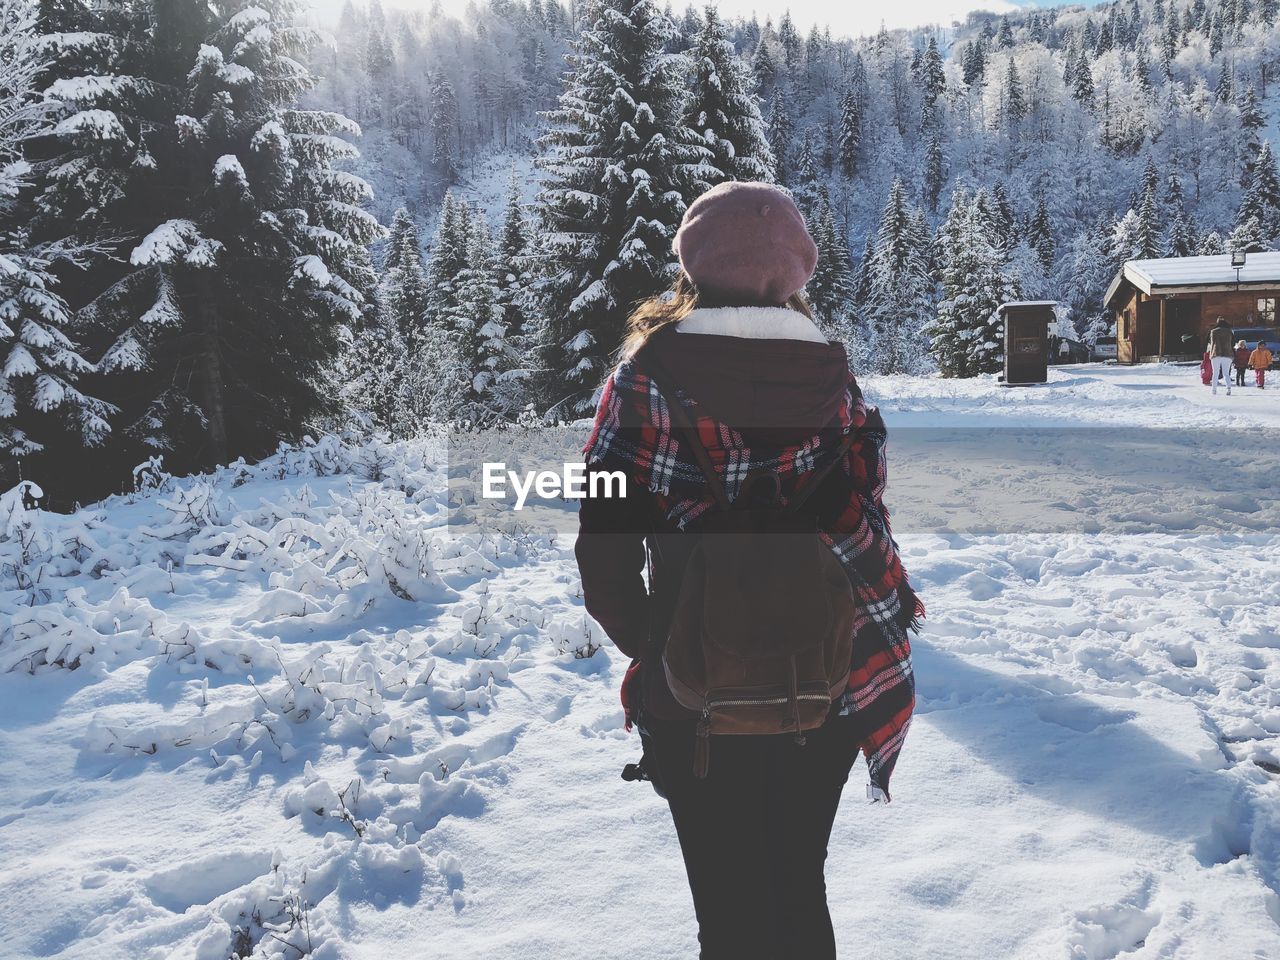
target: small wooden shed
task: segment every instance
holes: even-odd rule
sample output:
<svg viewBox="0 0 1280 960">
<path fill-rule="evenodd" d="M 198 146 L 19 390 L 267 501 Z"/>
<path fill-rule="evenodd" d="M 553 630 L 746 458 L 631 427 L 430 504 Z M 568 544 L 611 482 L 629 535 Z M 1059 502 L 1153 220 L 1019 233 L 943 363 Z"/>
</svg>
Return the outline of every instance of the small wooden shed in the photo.
<svg viewBox="0 0 1280 960">
<path fill-rule="evenodd" d="M 1116 324 L 1117 361 L 1125 363 L 1165 359 L 1200 359 L 1209 330 L 1220 316 L 1235 328 L 1277 328 L 1277 304 L 1280 300 L 1280 252 L 1249 253 L 1238 271 L 1230 254 L 1126 261 L 1106 291 L 1105 304 Z"/>
<path fill-rule="evenodd" d="M 1003 303 L 996 311 L 1004 320 L 1004 367 L 1003 382 L 1007 385 L 1022 385 L 1047 382 L 1048 364 L 1048 329 L 1056 320 L 1056 301 L 1018 301 Z"/>
</svg>

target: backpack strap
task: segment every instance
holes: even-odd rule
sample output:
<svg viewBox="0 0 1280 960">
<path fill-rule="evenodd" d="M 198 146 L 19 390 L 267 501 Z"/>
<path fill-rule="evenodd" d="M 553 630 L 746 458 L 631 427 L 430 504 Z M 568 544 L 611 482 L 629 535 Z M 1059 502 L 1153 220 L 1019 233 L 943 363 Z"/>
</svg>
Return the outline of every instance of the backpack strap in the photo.
<svg viewBox="0 0 1280 960">
<path fill-rule="evenodd" d="M 843 438 L 831 460 L 823 467 L 811 473 L 800 482 L 786 508 L 790 512 L 797 512 L 802 505 L 806 502 L 827 475 L 836 465 L 842 461 L 855 442 L 859 439 L 860 430 L 851 426 L 849 431 Z"/>
<path fill-rule="evenodd" d="M 695 459 L 719 508 L 724 511 L 730 510 L 732 506 L 724 486 L 695 427 L 672 389 L 665 369 L 651 351 L 647 351 L 641 366 L 654 383 L 670 412 L 673 427 L 679 430 Z"/>
</svg>

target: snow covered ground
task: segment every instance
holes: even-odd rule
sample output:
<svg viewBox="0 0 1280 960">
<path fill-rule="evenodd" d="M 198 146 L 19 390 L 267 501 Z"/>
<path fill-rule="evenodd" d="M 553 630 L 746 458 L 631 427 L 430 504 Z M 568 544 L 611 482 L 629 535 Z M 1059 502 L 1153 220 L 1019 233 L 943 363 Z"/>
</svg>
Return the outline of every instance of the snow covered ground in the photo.
<svg viewBox="0 0 1280 960">
<path fill-rule="evenodd" d="M 72 518 L 17 511 L 0 518 L 0 759 L 0 956 L 121 958 L 336 957 L 684 958 L 695 955 L 692 914 L 674 835 L 661 801 L 645 786 L 618 779 L 638 745 L 624 730 L 615 692 L 626 663 L 584 616 L 567 524 L 474 512 L 441 437 L 407 445 L 322 443 L 88 508 Z M 909 569 L 930 610 L 914 649 L 921 702 L 887 806 L 866 804 L 856 770 L 833 836 L 828 882 L 843 956 L 862 958 L 1280 958 L 1280 473 L 1246 473 L 1247 461 L 1280 444 L 1280 390 L 1210 397 L 1193 368 L 1057 368 L 1045 388 L 1003 390 L 991 381 L 870 380 L 891 428 L 891 486 Z M 992 427 L 1038 434 L 1068 428 L 1159 428 L 1185 435 L 1211 464 L 1238 450 L 1240 462 L 1159 487 L 1159 454 L 1137 470 L 1114 455 L 1116 482 L 1054 509 L 1103 518 L 1090 530 L 965 532 L 913 509 L 927 482 L 900 462 L 913 434 Z M 943 478 L 956 501 L 989 510 L 989 487 L 1023 496 L 1016 469 L 994 481 L 969 460 Z M 1026 461 L 1046 475 L 1078 469 L 1106 480 L 1105 463 L 1052 462 L 1053 434 Z M 513 433 L 492 441 L 520 453 L 548 439 Z M 1145 518 L 1125 527 L 1121 504 Z"/>
</svg>

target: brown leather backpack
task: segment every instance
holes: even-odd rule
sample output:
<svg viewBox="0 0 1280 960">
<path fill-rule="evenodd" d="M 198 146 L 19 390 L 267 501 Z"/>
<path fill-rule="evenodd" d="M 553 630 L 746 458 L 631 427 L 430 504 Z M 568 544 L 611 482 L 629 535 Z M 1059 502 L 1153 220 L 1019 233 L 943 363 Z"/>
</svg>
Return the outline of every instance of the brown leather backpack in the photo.
<svg viewBox="0 0 1280 960">
<path fill-rule="evenodd" d="M 707 776 L 711 735 L 791 734 L 803 745 L 803 731 L 822 726 L 833 703 L 847 685 L 852 654 L 855 602 L 850 581 L 833 551 L 820 537 L 816 518 L 799 509 L 857 438 L 851 429 L 827 464 L 804 479 L 786 505 L 781 505 L 778 475 L 757 470 L 744 481 L 735 504 L 730 502 L 723 484 L 684 409 L 665 386 L 663 370 L 647 365 L 669 408 L 678 439 L 688 444 L 716 501 L 718 510 L 703 516 L 681 587 L 662 657 L 667 682 L 676 701 L 699 714 L 694 759 L 695 777 Z M 761 504 L 760 489 L 771 495 Z"/>
</svg>

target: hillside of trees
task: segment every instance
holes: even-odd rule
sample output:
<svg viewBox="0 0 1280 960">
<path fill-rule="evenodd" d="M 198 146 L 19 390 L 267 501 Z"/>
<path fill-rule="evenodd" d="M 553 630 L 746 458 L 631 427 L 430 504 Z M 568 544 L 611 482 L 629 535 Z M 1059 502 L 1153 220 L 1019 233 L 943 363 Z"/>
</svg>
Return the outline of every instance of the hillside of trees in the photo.
<svg viewBox="0 0 1280 960">
<path fill-rule="evenodd" d="M 830 333 L 847 341 L 857 369 L 964 376 L 996 369 L 1000 360 L 993 308 L 1006 298 L 1053 298 L 1063 303 L 1077 338 L 1090 341 L 1105 329 L 1101 293 L 1125 258 L 1271 248 L 1280 238 L 1280 193 L 1271 146 L 1280 37 L 1274 0 L 1180 3 L 1127 1 L 1090 8 L 1066 7 L 1001 17 L 973 14 L 966 24 L 840 40 L 825 30 L 798 31 L 791 17 L 724 21 L 710 8 L 660 12 L 653 5 L 610 5 L 632 20 L 623 38 L 583 5 L 569 15 L 551 5 L 493 4 L 461 23 L 434 12 L 407 14 L 348 4 L 324 56 L 345 90 L 373 89 L 359 101 L 383 104 L 365 122 L 408 144 L 394 116 L 410 90 L 429 116 L 447 118 L 442 134 L 415 141 L 408 175 L 394 161 L 366 171 L 388 193 L 411 197 L 408 211 L 425 227 L 439 222 L 431 190 L 483 209 L 486 184 L 464 174 L 473 156 L 497 151 L 536 158 L 544 189 L 524 211 L 543 238 L 519 268 L 508 253 L 503 275 L 521 279 L 507 299 L 526 299 L 538 329 L 521 354 L 530 400 L 541 413 L 583 412 L 608 362 L 629 304 L 665 285 L 671 261 L 660 237 L 629 237 L 630 210 L 615 224 L 599 222 L 594 211 L 617 211 L 627 178 L 601 185 L 597 165 L 562 163 L 565 147 L 641 170 L 687 201 L 723 177 L 774 179 L 796 193 L 823 251 L 808 293 Z M 607 133 L 637 120 L 610 113 L 615 89 L 663 114 L 649 118 L 668 154 L 658 159 L 617 147 Z M 564 39 L 575 41 L 560 110 L 553 107 L 542 52 Z M 674 62 L 675 90 L 634 90 L 644 59 Z M 634 248 L 638 238 L 653 259 L 611 270 L 615 251 Z M 644 219 L 669 231 L 679 210 L 644 209 Z M 333 85 L 321 85 L 346 110 L 355 106 Z M 465 87 L 474 98 L 462 106 L 451 91 Z"/>
<path fill-rule="evenodd" d="M 571 419 L 589 411 L 632 304 L 671 283 L 670 239 L 688 202 L 723 179 L 772 179 L 794 192 L 821 250 L 808 294 L 829 334 L 847 342 L 856 371 L 974 376 L 999 365 L 994 306 L 1010 298 L 1058 299 L 1081 340 L 1102 330 L 1101 294 L 1120 263 L 1132 257 L 1268 249 L 1280 244 L 1280 181 L 1272 148 L 1280 42 L 1276 0 L 1140 0 L 970 18 L 963 24 L 844 40 L 816 28 L 801 34 L 790 17 L 725 21 L 711 8 L 664 11 L 649 0 L 491 0 L 454 19 L 434 7 L 409 11 L 348 3 L 336 24 L 318 29 L 288 0 L 198 3 L 193 0 L 0 0 L 0 468 L 6 488 L 22 473 L 67 502 L 125 488 L 134 465 L 159 455 L 173 472 L 262 455 L 313 432 L 347 427 L 406 435 L 440 420 L 485 424 Z M 494 158 L 508 171 L 494 187 Z"/>
</svg>

